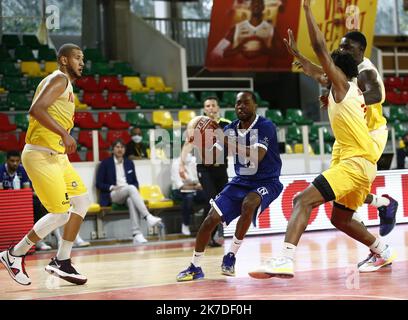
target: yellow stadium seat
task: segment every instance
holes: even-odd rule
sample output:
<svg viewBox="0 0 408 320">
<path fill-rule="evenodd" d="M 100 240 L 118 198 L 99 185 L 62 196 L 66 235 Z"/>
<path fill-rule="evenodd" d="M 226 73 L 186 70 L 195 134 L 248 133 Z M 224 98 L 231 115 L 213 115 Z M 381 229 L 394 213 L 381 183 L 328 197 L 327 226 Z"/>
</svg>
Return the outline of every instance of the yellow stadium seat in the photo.
<svg viewBox="0 0 408 320">
<path fill-rule="evenodd" d="M 123 84 L 128 87 L 133 92 L 149 92 L 149 88 L 143 86 L 142 82 L 140 78 L 136 76 L 126 76 L 124 77 L 123 78 Z"/>
<path fill-rule="evenodd" d="M 162 78 L 157 76 L 147 76 L 146 79 L 146 87 L 155 91 L 156 92 L 172 92 L 174 88 L 166 86 Z"/>
<path fill-rule="evenodd" d="M 294 153 L 303 153 L 303 144 L 298 143 L 294 145 Z M 310 144 L 309 143 L 308 150 L 309 154 L 312 155 L 314 154 L 314 152 Z"/>
<path fill-rule="evenodd" d="M 180 110 L 178 113 L 178 118 L 182 126 L 183 125 L 187 125 L 196 115 L 195 111 L 187 110 Z"/>
<path fill-rule="evenodd" d="M 46 73 L 49 74 L 50 74 L 56 70 L 58 69 L 58 63 L 53 61 L 48 61 L 46 62 L 45 63 L 45 68 L 44 68 Z"/>
<path fill-rule="evenodd" d="M 285 153 L 287 154 L 291 154 L 293 153 L 293 149 L 292 149 L 291 145 L 287 144 L 285 144 Z"/>
<path fill-rule="evenodd" d="M 173 119 L 171 113 L 168 111 L 164 111 L 161 110 L 157 111 L 153 111 L 152 118 L 152 120 L 153 124 L 158 125 L 159 125 L 163 128 L 171 128 L 173 124 Z"/>
<path fill-rule="evenodd" d="M 74 94 L 74 101 L 76 110 L 83 110 L 88 108 L 88 105 L 80 102 L 78 98 L 77 94 Z"/>
<path fill-rule="evenodd" d="M 6 91 L 5 88 L 1 87 L 0 88 L 0 93 L 4 93 Z"/>
<path fill-rule="evenodd" d="M 139 189 L 142 199 L 147 202 L 147 206 L 149 209 L 166 208 L 171 207 L 174 205 L 173 200 L 165 198 L 160 188 L 160 186 L 156 185 L 141 185 Z"/>
<path fill-rule="evenodd" d="M 403 140 L 401 138 L 399 141 L 399 148 L 405 148 L 405 144 Z"/>
<path fill-rule="evenodd" d="M 97 203 L 93 203 L 89 206 L 88 211 L 88 213 L 99 213 L 101 210 L 101 208 L 99 204 Z"/>
<path fill-rule="evenodd" d="M 47 73 L 41 70 L 40 64 L 38 62 L 32 61 L 22 61 L 21 64 L 21 72 L 28 75 L 30 77 L 42 77 L 47 75 Z"/>
</svg>

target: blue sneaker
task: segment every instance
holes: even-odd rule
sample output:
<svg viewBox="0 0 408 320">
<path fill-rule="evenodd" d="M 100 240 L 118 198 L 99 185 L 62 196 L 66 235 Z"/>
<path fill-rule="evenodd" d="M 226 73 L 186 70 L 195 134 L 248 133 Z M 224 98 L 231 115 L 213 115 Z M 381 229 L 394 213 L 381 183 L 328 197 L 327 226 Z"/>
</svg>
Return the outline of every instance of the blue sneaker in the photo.
<svg viewBox="0 0 408 320">
<path fill-rule="evenodd" d="M 396 221 L 396 214 L 398 207 L 398 202 L 387 194 L 382 195 L 382 196 L 387 198 L 390 200 L 390 204 L 387 206 L 383 206 L 378 208 L 380 220 L 380 228 L 379 232 L 381 236 L 385 236 L 389 234 L 393 229 L 395 227 Z"/>
<path fill-rule="evenodd" d="M 178 274 L 176 279 L 180 282 L 183 281 L 190 281 L 199 279 L 204 278 L 204 274 L 201 268 L 202 267 L 197 267 L 195 266 L 191 263 L 189 267 Z"/>
<path fill-rule="evenodd" d="M 235 253 L 230 252 L 224 256 L 223 259 L 221 267 L 223 276 L 224 275 L 231 276 L 235 276 L 235 267 L 236 258 L 234 254 Z"/>
</svg>

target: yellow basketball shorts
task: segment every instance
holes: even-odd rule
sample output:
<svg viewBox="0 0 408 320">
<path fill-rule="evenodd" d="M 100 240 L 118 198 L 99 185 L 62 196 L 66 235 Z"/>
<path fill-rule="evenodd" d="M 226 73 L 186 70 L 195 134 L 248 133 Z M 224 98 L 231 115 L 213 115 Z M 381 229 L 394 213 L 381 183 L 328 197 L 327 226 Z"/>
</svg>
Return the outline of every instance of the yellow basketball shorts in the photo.
<svg viewBox="0 0 408 320">
<path fill-rule="evenodd" d="M 44 207 L 51 213 L 66 213 L 70 207 L 70 197 L 85 194 L 87 190 L 82 180 L 70 162 L 66 154 L 60 154 L 47 151 L 32 150 L 25 148 L 22 153 L 22 163 L 32 183 L 34 189 Z"/>
<path fill-rule="evenodd" d="M 375 178 L 377 170 L 376 169 L 376 165 L 365 159 L 360 157 L 355 157 L 343 160 L 342 160 L 325 171 L 322 174 L 328 182 L 334 193 L 336 202 L 354 211 L 363 204 L 371 189 L 371 185 Z"/>
</svg>

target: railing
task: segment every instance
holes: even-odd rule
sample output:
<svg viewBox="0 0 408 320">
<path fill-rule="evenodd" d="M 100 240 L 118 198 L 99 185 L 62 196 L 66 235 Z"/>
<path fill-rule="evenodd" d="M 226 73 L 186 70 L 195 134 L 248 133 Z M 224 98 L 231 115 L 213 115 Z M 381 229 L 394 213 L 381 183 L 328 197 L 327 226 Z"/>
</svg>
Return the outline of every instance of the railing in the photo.
<svg viewBox="0 0 408 320">
<path fill-rule="evenodd" d="M 187 59 L 187 64 L 193 66 L 204 65 L 208 38 L 210 27 L 210 20 L 202 19 L 182 19 L 160 18 L 149 18 L 143 18 L 147 23 L 163 34 L 177 42 L 186 49 Z"/>
</svg>

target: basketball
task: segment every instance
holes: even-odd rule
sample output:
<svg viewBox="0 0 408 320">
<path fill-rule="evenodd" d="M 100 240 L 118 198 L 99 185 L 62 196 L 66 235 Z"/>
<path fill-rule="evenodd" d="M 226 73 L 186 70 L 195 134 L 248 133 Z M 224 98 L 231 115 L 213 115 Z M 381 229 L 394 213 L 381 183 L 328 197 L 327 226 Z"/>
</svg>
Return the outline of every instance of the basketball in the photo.
<svg viewBox="0 0 408 320">
<path fill-rule="evenodd" d="M 215 138 L 211 131 L 219 128 L 218 124 L 210 118 L 206 116 L 197 116 L 190 121 L 187 126 L 187 139 L 189 142 L 198 143 L 199 140 L 204 144 L 210 143 Z"/>
</svg>

